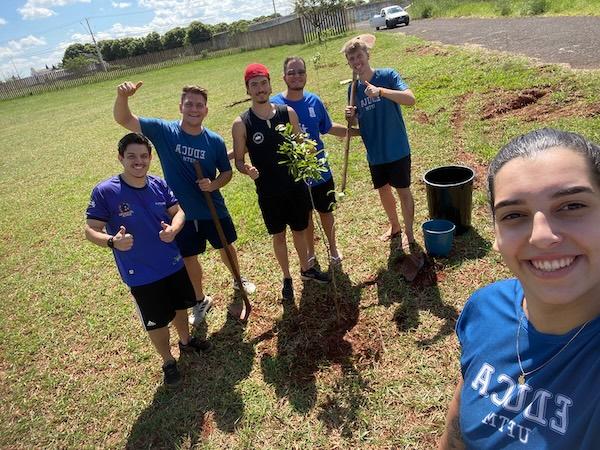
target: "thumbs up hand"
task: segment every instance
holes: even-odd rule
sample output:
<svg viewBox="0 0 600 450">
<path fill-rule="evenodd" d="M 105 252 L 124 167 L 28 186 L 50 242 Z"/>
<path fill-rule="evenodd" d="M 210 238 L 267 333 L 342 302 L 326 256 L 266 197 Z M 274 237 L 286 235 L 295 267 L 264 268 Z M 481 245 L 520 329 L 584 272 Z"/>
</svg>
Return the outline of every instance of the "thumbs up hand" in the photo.
<svg viewBox="0 0 600 450">
<path fill-rule="evenodd" d="M 135 94 L 138 89 L 143 85 L 143 81 L 139 81 L 135 84 L 129 81 L 128 81 L 121 84 L 117 87 L 117 92 L 119 96 L 129 97 Z"/>
<path fill-rule="evenodd" d="M 176 234 L 174 231 L 173 227 L 169 224 L 168 224 L 163 221 L 161 221 L 161 231 L 159 231 L 159 236 L 160 240 L 166 243 L 171 243 L 174 239 Z"/>
<path fill-rule="evenodd" d="M 365 85 L 367 86 L 364 91 L 365 95 L 371 98 L 376 98 L 381 96 L 381 88 L 377 87 L 378 86 L 373 85 L 367 81 L 364 81 Z"/>
<path fill-rule="evenodd" d="M 121 225 L 119 231 L 113 236 L 113 240 L 114 248 L 121 251 L 127 251 L 131 249 L 133 245 L 133 236 L 126 232 L 126 228 Z"/>
</svg>

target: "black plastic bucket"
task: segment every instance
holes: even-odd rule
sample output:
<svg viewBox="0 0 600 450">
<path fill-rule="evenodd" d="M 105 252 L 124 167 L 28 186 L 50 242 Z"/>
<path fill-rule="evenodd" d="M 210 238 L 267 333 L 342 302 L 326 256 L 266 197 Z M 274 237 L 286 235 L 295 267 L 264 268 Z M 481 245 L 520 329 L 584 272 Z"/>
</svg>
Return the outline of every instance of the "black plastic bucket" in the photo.
<svg viewBox="0 0 600 450">
<path fill-rule="evenodd" d="M 426 185 L 427 200 L 430 219 L 443 219 L 448 220 L 454 223 L 456 227 L 456 234 L 459 235 L 467 231 L 471 225 L 472 195 L 472 189 L 475 173 L 471 168 L 464 166 L 455 166 L 453 165 L 434 168 L 425 173 L 423 179 Z"/>
</svg>

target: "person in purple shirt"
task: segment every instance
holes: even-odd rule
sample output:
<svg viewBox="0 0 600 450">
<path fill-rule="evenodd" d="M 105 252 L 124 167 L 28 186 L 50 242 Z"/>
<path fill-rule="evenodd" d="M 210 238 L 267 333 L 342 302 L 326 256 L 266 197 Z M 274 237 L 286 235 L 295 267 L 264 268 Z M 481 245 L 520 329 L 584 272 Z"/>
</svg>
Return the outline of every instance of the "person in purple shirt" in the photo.
<svg viewBox="0 0 600 450">
<path fill-rule="evenodd" d="M 195 302 L 195 293 L 174 240 L 184 224 L 185 216 L 175 197 L 163 179 L 147 174 L 152 157 L 150 141 L 139 133 L 129 133 L 120 140 L 118 147 L 118 158 L 123 167 L 123 172 L 100 183 L 93 189 L 86 213 L 85 236 L 97 246 L 111 248 L 122 280 L 128 285 L 135 300 L 140 319 L 152 343 L 163 360 L 164 382 L 169 386 L 179 384 L 181 377 L 170 348 L 168 323 L 172 322 L 179 335 L 179 352 L 210 351 L 212 345 L 208 342 L 189 335 L 187 308 Z"/>
<path fill-rule="evenodd" d="M 211 297 L 204 294 L 202 281 L 203 273 L 198 256 L 205 251 L 207 241 L 215 248 L 219 250 L 221 258 L 233 277 L 233 271 L 201 190 L 210 193 L 223 229 L 234 264 L 239 267 L 236 250 L 232 243 L 237 239 L 236 231 L 220 191 L 231 179 L 232 171 L 224 141 L 221 136 L 205 127 L 203 122 L 208 113 L 207 99 L 208 95 L 206 89 L 196 85 L 183 86 L 179 107 L 182 119 L 169 121 L 160 119 L 139 117 L 131 112 L 129 105 L 129 97 L 133 96 L 143 83 L 124 82 L 118 86 L 113 112 L 114 120 L 124 127 L 134 132 L 141 132 L 151 140 L 156 148 L 166 180 L 177 196 L 186 215 L 186 222 L 183 229 L 176 239 L 183 257 L 185 265 L 196 292 L 197 303 L 192 310 L 189 321 L 195 326 L 199 325 L 212 305 Z M 252 294 L 256 288 L 254 284 L 242 276 L 242 287 L 247 294 Z M 200 163 L 205 178 L 197 180 L 193 163 Z M 234 278 L 233 287 L 237 290 L 241 289 Z"/>
</svg>

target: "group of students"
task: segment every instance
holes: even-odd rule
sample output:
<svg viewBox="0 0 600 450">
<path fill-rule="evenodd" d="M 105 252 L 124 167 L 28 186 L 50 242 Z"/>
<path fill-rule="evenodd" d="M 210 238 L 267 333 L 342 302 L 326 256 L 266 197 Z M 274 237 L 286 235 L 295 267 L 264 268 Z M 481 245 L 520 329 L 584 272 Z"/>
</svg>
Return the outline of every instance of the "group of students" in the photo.
<svg viewBox="0 0 600 450">
<path fill-rule="evenodd" d="M 275 127 L 290 122 L 295 132 L 306 132 L 323 153 L 322 134 L 362 136 L 372 180 L 390 224 L 382 239 L 402 236 L 403 246 L 413 243 L 414 202 L 410 190 L 410 145 L 399 105 L 414 105 L 415 97 L 396 70 L 370 68 L 370 46 L 360 39 L 351 39 L 342 49 L 351 68 L 358 75 L 355 106 L 346 107 L 345 115 L 351 124 L 357 118 L 359 129 L 332 122 L 319 96 L 306 91 L 306 66 L 301 57 L 287 57 L 282 67 L 286 91 L 272 97 L 269 69 L 260 64 L 249 64 L 243 76 L 252 105 L 232 123 L 233 153 L 228 155 L 223 139 L 202 124 L 208 112 L 206 90 L 197 86 L 185 86 L 180 97 L 180 120 L 170 121 L 133 115 L 127 101 L 142 85 L 126 82 L 118 86 L 114 110 L 114 120 L 131 131 L 117 145 L 124 172 L 95 186 L 87 212 L 86 237 L 98 245 L 112 248 L 122 280 L 130 287 L 143 324 L 162 359 L 165 385 L 175 385 L 182 379 L 169 346 L 168 322 L 178 331 L 180 351 L 211 351 L 210 342 L 191 337 L 187 323 L 198 325 L 213 303 L 204 292 L 198 255 L 205 250 L 207 240 L 221 252 L 222 259 L 233 274 L 232 264 L 238 265 L 235 249 L 236 231 L 219 190 L 232 179 L 231 156 L 238 171 L 254 180 L 261 213 L 283 275 L 282 297 L 289 302 L 294 298 L 286 238 L 287 227 L 291 228 L 303 280 L 329 283 L 329 274 L 320 271 L 315 259 L 311 205 L 306 184 L 291 178 L 277 150 L 283 138 Z M 496 237 L 494 246 L 516 277 L 481 289 L 468 300 L 456 326 L 462 348 L 460 381 L 449 409 L 447 427 L 439 448 L 597 448 L 600 436 L 600 274 L 600 148 L 577 134 L 544 128 L 517 138 L 504 147 L 489 167 L 489 192 Z M 336 200 L 329 166 L 321 179 L 308 182 L 329 243 L 331 264 L 340 264 L 342 256 L 336 244 L 332 205 Z M 233 259 L 227 258 L 201 191 L 211 192 Z M 147 173 L 152 156 L 150 140 L 156 147 L 167 183 Z M 255 285 L 245 278 L 232 287 L 254 293 Z M 400 201 L 405 230 L 401 233 L 394 190 Z M 205 179 L 197 179 L 193 164 L 200 161 Z"/>
</svg>

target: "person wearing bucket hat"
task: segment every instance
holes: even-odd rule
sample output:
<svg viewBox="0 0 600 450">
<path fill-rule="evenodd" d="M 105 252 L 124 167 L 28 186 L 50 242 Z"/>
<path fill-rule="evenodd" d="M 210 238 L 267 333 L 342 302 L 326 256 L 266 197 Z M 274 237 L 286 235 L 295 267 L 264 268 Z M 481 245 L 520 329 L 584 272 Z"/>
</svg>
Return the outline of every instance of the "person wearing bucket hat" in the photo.
<svg viewBox="0 0 600 450">
<path fill-rule="evenodd" d="M 490 165 L 488 173 L 489 196 L 495 233 L 494 247 L 516 278 L 497 282 L 476 291 L 467 302 L 457 322 L 456 330 L 461 346 L 461 376 L 448 412 L 445 432 L 438 448 L 501 449 L 563 449 L 596 450 L 600 442 L 600 357 L 600 226 L 600 147 L 577 134 L 553 129 L 540 129 L 515 138 L 502 148 Z"/>
<path fill-rule="evenodd" d="M 268 232 L 272 238 L 273 250 L 283 274 L 282 298 L 289 301 L 294 299 L 292 278 L 290 273 L 286 235 L 288 225 L 292 231 L 293 242 L 299 258 L 302 279 L 306 281 L 312 280 L 322 284 L 331 281 L 328 275 L 309 265 L 307 251 L 306 234 L 311 206 L 308 190 L 305 183 L 301 181 L 295 181 L 283 163 L 285 155 L 278 153 L 279 147 L 284 141 L 283 135 L 276 130 L 277 125 L 291 123 L 295 133 L 299 132 L 300 128 L 297 115 L 290 106 L 271 104 L 269 97 L 272 92 L 268 68 L 261 64 L 255 63 L 248 65 L 243 73 L 247 92 L 252 102 L 251 107 L 235 119 L 232 128 L 235 162 L 236 167 L 240 172 L 249 176 L 255 183 L 259 206 Z M 245 158 L 247 152 L 251 163 L 246 163 Z"/>
<path fill-rule="evenodd" d="M 232 171 L 223 137 L 203 125 L 208 112 L 206 88 L 195 85 L 183 86 L 179 106 L 182 119 L 169 121 L 158 118 L 139 117 L 131 112 L 128 99 L 142 87 L 142 81 L 135 84 L 128 81 L 118 85 L 113 112 L 115 122 L 134 132 L 141 132 L 152 141 L 157 151 L 167 181 L 181 203 L 186 215 L 186 222 L 183 229 L 177 236 L 177 244 L 180 249 L 197 297 L 189 318 L 191 324 L 198 327 L 212 306 L 212 299 L 203 291 L 203 271 L 197 255 L 205 252 L 208 240 L 213 248 L 218 249 L 222 260 L 232 274 L 234 290 L 244 289 L 245 293 L 252 294 L 256 288 L 254 284 L 242 276 L 242 287 L 235 278 L 233 264 L 239 267 L 237 253 L 233 244 L 237 238 L 236 230 L 220 190 L 231 180 Z M 216 207 L 217 213 L 229 247 L 224 248 L 202 191 L 209 192 Z M 205 178 L 199 180 L 194 169 L 194 162 L 201 164 Z M 228 252 L 233 262 L 229 262 Z"/>
<path fill-rule="evenodd" d="M 342 50 L 350 67 L 358 76 L 354 106 L 346 106 L 345 117 L 351 121 L 358 120 L 360 133 L 367 151 L 367 155 L 373 186 L 377 191 L 389 222 L 389 229 L 380 237 L 383 241 L 397 236 L 402 232 L 396 208 L 394 189 L 399 197 L 404 225 L 403 248 L 415 242 L 413 229 L 414 217 L 414 200 L 410 189 L 411 175 L 410 147 L 400 105 L 411 106 L 415 104 L 415 96 L 395 69 L 387 68 L 372 68 L 369 63 L 370 51 L 376 41 L 374 36 L 366 34 L 351 39 L 343 45 Z"/>
</svg>

